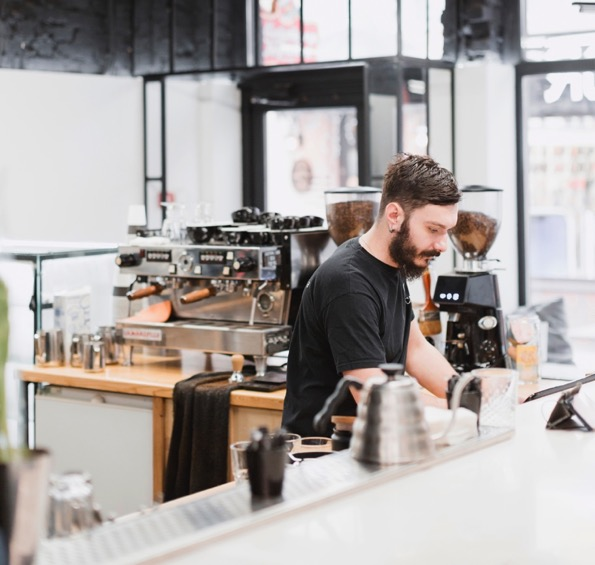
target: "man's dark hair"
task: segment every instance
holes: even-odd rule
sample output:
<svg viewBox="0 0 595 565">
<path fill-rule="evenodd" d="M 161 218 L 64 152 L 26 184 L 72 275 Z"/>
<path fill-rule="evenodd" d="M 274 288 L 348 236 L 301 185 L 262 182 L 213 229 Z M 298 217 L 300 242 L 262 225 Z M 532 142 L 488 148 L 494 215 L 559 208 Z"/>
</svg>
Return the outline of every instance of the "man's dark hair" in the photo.
<svg viewBox="0 0 595 565">
<path fill-rule="evenodd" d="M 429 204 L 442 205 L 450 205 L 458 203 L 462 197 L 456 181 L 452 173 L 441 166 L 429 156 L 423 155 L 413 155 L 406 153 L 399 153 L 390 163 L 384 176 L 383 190 L 380 205 L 380 213 L 382 213 L 389 202 L 398 202 L 407 214 L 415 209 Z"/>
</svg>

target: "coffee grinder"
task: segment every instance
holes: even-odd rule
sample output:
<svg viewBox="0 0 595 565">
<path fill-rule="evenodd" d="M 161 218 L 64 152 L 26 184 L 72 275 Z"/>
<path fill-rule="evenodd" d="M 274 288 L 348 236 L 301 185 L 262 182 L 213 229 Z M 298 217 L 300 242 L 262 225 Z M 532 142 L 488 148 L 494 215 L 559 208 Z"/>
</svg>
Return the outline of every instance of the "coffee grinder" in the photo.
<svg viewBox="0 0 595 565">
<path fill-rule="evenodd" d="M 438 276 L 433 298 L 442 310 L 448 312 L 444 355 L 458 372 L 465 372 L 484 367 L 505 367 L 507 363 L 504 319 L 501 308 L 497 277 L 491 270 L 494 261 L 485 258 L 495 240 L 500 227 L 502 190 L 475 185 L 462 188 L 462 199 L 459 205 L 459 214 L 456 226 L 449 231 L 450 240 L 463 259 L 461 268 L 457 267 L 454 273 Z"/>
</svg>

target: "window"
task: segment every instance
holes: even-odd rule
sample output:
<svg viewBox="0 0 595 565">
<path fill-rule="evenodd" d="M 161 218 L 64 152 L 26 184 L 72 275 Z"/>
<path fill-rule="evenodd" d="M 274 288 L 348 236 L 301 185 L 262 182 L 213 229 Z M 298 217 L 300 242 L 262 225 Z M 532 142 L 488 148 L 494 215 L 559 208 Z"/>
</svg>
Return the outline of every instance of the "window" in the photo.
<svg viewBox="0 0 595 565">
<path fill-rule="evenodd" d="M 580 13 L 577 6 L 573 6 L 571 0 L 566 1 L 556 0 L 525 0 L 525 29 L 521 39 L 521 45 L 523 52 L 523 58 L 528 61 L 540 61 L 571 60 L 589 58 L 595 58 L 595 15 L 590 13 Z"/>
<path fill-rule="evenodd" d="M 525 0 L 525 26 L 522 36 L 523 54 L 528 61 L 517 66 L 518 87 L 520 91 L 522 196 L 525 228 L 525 293 L 521 284 L 520 301 L 535 303 L 564 297 L 571 339 L 578 345 L 595 317 L 595 156 L 595 75 L 594 69 L 595 47 L 595 14 L 579 13 L 578 8 L 560 0 Z"/>
<path fill-rule="evenodd" d="M 356 59 L 395 55 L 398 51 L 397 44 L 398 35 L 397 26 L 397 6 L 395 0 L 374 0 L 374 10 L 370 9 L 370 0 L 351 0 L 351 23 L 352 57 Z"/>
<path fill-rule="evenodd" d="M 530 271 L 534 277 L 589 279 L 595 276 L 595 145 L 595 88 L 591 100 L 581 86 L 585 83 L 593 83 L 594 72 L 586 71 L 582 73 L 548 73 L 523 77 L 522 85 L 526 146 L 525 181 L 525 192 L 529 213 L 528 254 Z"/>
<path fill-rule="evenodd" d="M 444 0 L 351 0 L 259 0 L 259 18 L 260 64 L 266 66 L 376 58 L 401 55 L 414 58 L 439 60 L 452 58 L 452 53 L 446 53 L 456 41 L 456 10 Z M 401 41 L 401 52 L 399 52 L 399 34 Z M 398 12 L 399 4 L 401 12 L 400 22 Z"/>
<path fill-rule="evenodd" d="M 357 113 L 355 107 L 318 109 L 270 110 L 265 114 L 266 164 L 265 181 L 266 209 L 286 215 L 306 215 L 313 214 L 325 218 L 324 190 L 345 186 L 358 186 Z"/>
</svg>

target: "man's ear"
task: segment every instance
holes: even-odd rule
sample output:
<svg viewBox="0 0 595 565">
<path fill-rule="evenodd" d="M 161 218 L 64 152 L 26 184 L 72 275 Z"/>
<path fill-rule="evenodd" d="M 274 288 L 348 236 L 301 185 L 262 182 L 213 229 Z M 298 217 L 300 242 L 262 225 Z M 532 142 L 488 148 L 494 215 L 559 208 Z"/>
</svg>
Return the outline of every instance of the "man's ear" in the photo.
<svg viewBox="0 0 595 565">
<path fill-rule="evenodd" d="M 391 233 L 395 232 L 399 232 L 403 223 L 405 219 L 404 211 L 400 204 L 396 202 L 390 202 L 386 207 L 385 215 L 388 226 L 388 228 Z"/>
</svg>

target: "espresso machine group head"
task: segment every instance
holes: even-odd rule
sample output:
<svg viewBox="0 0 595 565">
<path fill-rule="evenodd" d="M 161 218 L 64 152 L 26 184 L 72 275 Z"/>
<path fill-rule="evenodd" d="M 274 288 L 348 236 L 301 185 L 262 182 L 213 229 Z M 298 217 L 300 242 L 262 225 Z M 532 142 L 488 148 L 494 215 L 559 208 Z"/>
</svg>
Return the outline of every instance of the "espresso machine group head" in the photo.
<svg viewBox="0 0 595 565">
<path fill-rule="evenodd" d="M 486 256 L 495 240 L 500 226 L 502 190 L 474 185 L 463 188 L 457 224 L 448 233 L 455 248 L 462 257 L 462 266 L 451 273 L 437 278 L 434 294 L 434 300 L 442 310 L 448 312 L 444 355 L 458 372 L 467 372 L 477 368 L 495 366 L 506 366 L 505 333 L 497 276 L 491 270 L 491 263 Z"/>
</svg>

